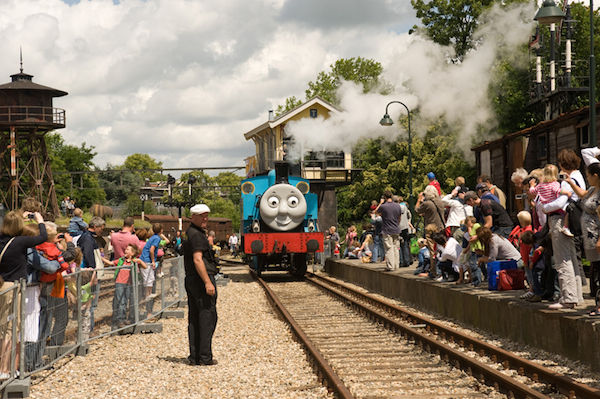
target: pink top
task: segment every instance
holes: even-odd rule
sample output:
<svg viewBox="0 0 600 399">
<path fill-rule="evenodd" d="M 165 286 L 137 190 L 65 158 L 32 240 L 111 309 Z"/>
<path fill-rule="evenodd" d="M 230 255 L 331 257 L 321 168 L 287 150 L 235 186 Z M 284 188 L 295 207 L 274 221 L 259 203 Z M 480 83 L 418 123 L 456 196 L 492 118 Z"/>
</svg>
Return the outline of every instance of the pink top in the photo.
<svg viewBox="0 0 600 399">
<path fill-rule="evenodd" d="M 534 187 L 530 187 L 530 192 L 534 195 L 539 195 L 540 201 L 544 204 L 550 203 L 556 199 L 560 196 L 561 186 L 557 181 L 553 181 L 555 182 L 541 183 Z"/>
<path fill-rule="evenodd" d="M 137 236 L 129 232 L 119 231 L 111 234 L 111 243 L 113 247 L 114 251 L 114 258 L 117 259 L 124 256 L 124 250 L 129 244 L 133 244 L 139 247 L 139 240 Z"/>
</svg>

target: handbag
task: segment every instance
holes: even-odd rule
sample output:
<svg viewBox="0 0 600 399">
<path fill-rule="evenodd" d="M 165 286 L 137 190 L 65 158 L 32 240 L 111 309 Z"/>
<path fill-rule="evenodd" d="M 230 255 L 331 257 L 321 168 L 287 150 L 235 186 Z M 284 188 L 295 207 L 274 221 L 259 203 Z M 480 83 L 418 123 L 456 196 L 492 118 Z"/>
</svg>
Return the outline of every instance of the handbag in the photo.
<svg viewBox="0 0 600 399">
<path fill-rule="evenodd" d="M 104 263 L 102 260 L 102 256 L 100 250 L 101 249 L 94 249 L 95 268 L 96 272 L 97 278 L 100 279 L 103 277 L 104 271 Z"/>
<path fill-rule="evenodd" d="M 524 282 L 525 278 L 525 274 L 524 270 L 520 269 L 510 269 L 506 270 L 500 270 L 498 273 L 498 291 L 509 290 L 517 290 L 525 288 Z"/>
</svg>

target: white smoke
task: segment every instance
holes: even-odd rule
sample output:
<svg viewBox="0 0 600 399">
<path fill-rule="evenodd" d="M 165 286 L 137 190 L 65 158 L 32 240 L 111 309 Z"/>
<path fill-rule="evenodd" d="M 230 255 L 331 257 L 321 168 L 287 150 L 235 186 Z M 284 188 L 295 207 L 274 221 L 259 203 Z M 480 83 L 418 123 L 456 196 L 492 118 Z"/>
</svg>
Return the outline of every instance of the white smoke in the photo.
<svg viewBox="0 0 600 399">
<path fill-rule="evenodd" d="M 476 48 L 467 53 L 461 63 L 453 63 L 449 61 L 453 51 L 452 47 L 441 46 L 420 35 L 407 35 L 403 40 L 403 46 L 396 51 L 384 67 L 383 79 L 395 87 L 390 95 L 364 94 L 361 86 L 346 82 L 340 88 L 338 94 L 342 111 L 326 120 L 322 118 L 308 118 L 288 123 L 285 132 L 295 138 L 295 146 L 289 150 L 290 155 L 299 155 L 308 150 L 349 151 L 361 138 L 382 136 L 392 138 L 405 128 L 397 123 L 391 128 L 378 125 L 388 102 L 396 100 L 402 101 L 412 111 L 419 109 L 419 114 L 412 114 L 412 134 L 424 133 L 426 127 L 442 118 L 459 132 L 458 146 L 469 155 L 473 137 L 482 129 L 493 138 L 496 123 L 488 92 L 488 88 L 493 78 L 492 69 L 500 57 L 512 57 L 511 63 L 527 63 L 527 56 L 514 50 L 527 42 L 533 29 L 532 17 L 535 13 L 534 5 L 529 3 L 503 7 L 495 6 L 480 17 L 482 22 L 474 36 L 477 42 Z M 407 114 L 403 106 L 394 103 L 390 108 L 390 115 L 396 122 L 400 115 Z"/>
</svg>

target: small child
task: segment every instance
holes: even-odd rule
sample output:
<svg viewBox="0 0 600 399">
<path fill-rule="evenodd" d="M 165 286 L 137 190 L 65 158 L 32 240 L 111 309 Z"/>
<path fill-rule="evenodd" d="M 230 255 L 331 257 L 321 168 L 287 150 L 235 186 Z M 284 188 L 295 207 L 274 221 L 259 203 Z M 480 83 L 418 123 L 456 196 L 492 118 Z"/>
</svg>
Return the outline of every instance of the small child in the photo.
<svg viewBox="0 0 600 399">
<path fill-rule="evenodd" d="M 115 271 L 115 292 L 113 300 L 113 329 L 124 327 L 127 323 L 127 314 L 129 310 L 129 320 L 133 322 L 132 302 L 131 293 L 132 286 L 131 273 L 131 267 L 136 264 L 143 269 L 147 268 L 147 264 L 137 257 L 140 253 L 136 244 L 129 244 L 125 249 L 124 256 L 113 261 L 114 265 L 118 267 Z"/>
<path fill-rule="evenodd" d="M 549 164 L 544 167 L 542 182 L 536 186 L 533 179 L 530 180 L 530 186 L 529 193 L 534 196 L 538 195 L 542 204 L 547 204 L 554 201 L 561 195 L 566 195 L 570 198 L 573 192 L 562 190 L 559 182 L 558 181 L 558 168 L 554 165 Z M 573 237 L 573 235 L 569 229 L 568 224 L 568 217 L 565 211 L 559 209 L 558 213 L 564 216 L 563 227 L 560 231 L 569 237 Z"/>
<path fill-rule="evenodd" d="M 528 283 L 530 287 L 528 292 L 519 298 L 532 302 L 541 302 L 543 293 L 542 278 L 542 273 L 545 267 L 544 253 L 545 249 L 542 243 L 537 243 L 534 234 L 532 230 L 527 230 L 522 233 L 521 238 L 521 242 L 529 247 L 530 251 L 526 258 L 523 258 L 525 265 L 525 269 Z"/>
<path fill-rule="evenodd" d="M 431 262 L 430 255 L 430 251 L 427 245 L 427 240 L 424 238 L 419 238 L 417 242 L 419 247 L 419 251 L 417 256 L 418 258 L 418 264 L 417 268 L 413 274 L 418 275 L 421 277 L 427 277 Z"/>
<path fill-rule="evenodd" d="M 82 220 L 83 211 L 79 208 L 75 208 L 73 212 L 73 216 L 70 221 L 67 231 L 72 237 L 78 237 L 84 232 L 88 230 L 88 224 Z"/>
<path fill-rule="evenodd" d="M 461 267 L 462 275 L 460 276 L 458 281 L 463 281 L 466 283 L 471 283 L 476 287 L 480 285 L 483 279 L 482 272 L 478 264 L 478 258 L 483 248 L 476 235 L 476 230 L 481 226 L 473 216 L 467 216 L 464 222 L 465 230 L 462 246 L 463 248 L 461 255 L 464 262 Z M 469 279 L 464 279 L 465 271 L 468 271 Z"/>
</svg>

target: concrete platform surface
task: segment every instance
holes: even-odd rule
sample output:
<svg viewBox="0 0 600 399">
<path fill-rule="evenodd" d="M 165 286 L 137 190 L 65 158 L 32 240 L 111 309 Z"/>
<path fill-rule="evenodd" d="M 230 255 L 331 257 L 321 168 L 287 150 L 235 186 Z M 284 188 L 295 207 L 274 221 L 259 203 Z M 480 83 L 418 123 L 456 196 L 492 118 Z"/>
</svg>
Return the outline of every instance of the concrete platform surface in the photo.
<svg viewBox="0 0 600 399">
<path fill-rule="evenodd" d="M 590 366 L 593 370 L 600 371 L 600 351 L 595 349 L 600 341 L 600 318 L 591 317 L 586 314 L 594 307 L 594 301 L 590 299 L 588 286 L 584 286 L 585 303 L 571 310 L 548 310 L 549 302 L 531 303 L 518 298 L 525 291 L 487 291 L 487 282 L 476 288 L 466 284 L 458 285 L 452 282 L 436 282 L 428 278 L 414 276 L 415 265 L 392 272 L 386 271 L 384 263 L 364 264 L 357 260 L 327 259 L 324 271 L 335 277 L 363 287 L 373 292 L 405 302 L 424 311 L 439 314 L 457 321 L 506 338 L 580 361 Z"/>
</svg>

